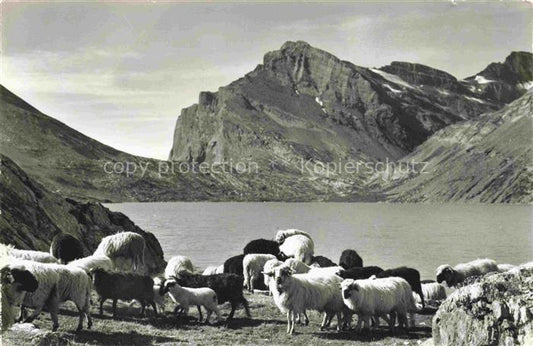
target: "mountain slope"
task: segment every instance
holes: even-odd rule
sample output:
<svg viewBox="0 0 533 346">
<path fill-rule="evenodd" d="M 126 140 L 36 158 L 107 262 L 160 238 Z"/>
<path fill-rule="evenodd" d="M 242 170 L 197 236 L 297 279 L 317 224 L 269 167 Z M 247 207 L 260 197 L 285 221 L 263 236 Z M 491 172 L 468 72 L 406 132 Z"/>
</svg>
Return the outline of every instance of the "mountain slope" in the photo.
<svg viewBox="0 0 533 346">
<path fill-rule="evenodd" d="M 390 201 L 428 202 L 470 201 L 492 203 L 529 203 L 533 201 L 533 88 L 520 98 L 498 111 L 484 114 L 477 119 L 454 124 L 438 132 L 401 161 L 406 162 L 427 162 L 426 173 L 408 177 L 397 172 L 396 179 L 388 184 L 388 196 Z"/>
<path fill-rule="evenodd" d="M 385 67 L 381 69 L 366 69 L 341 60 L 304 42 L 287 42 L 279 50 L 267 53 L 262 64 L 242 78 L 220 89 L 217 93 L 201 92 L 198 103 L 183 110 L 177 121 L 170 159 L 200 162 L 218 162 L 250 158 L 264 162 L 281 162 L 285 169 L 294 169 L 300 162 L 309 160 L 324 163 L 342 160 L 369 161 L 398 159 L 410 152 L 437 130 L 461 120 L 472 118 L 483 112 L 500 108 L 502 103 L 481 99 L 453 77 L 435 69 L 424 67 L 423 73 L 443 82 L 423 86 L 416 80 L 411 81 L 402 79 L 403 74 L 395 75 L 389 72 L 399 72 Z"/>
<path fill-rule="evenodd" d="M 123 231 L 129 231 L 141 234 L 145 239 L 147 246 L 145 256 L 148 272 L 157 273 L 165 267 L 161 246 L 153 234 L 143 231 L 124 215 L 117 212 L 112 212 L 98 203 L 92 203 L 82 204 L 50 192 L 25 174 L 25 172 L 6 156 L 0 154 L 0 159 L 2 170 L 0 177 L 0 191 L 2 198 L 0 202 L 0 208 L 2 212 L 0 219 L 0 243 L 11 244 L 18 248 L 48 251 L 53 236 L 59 232 L 71 234 L 82 241 L 86 255 L 92 254 L 102 237 Z"/>
<path fill-rule="evenodd" d="M 134 156 L 114 149 L 86 136 L 58 121 L 42 113 L 0 85 L 0 152 L 11 158 L 34 178 L 51 190 L 67 196 L 83 200 L 118 201 L 133 200 L 145 201 L 154 200 L 189 200 L 213 198 L 223 198 L 228 192 L 221 182 L 212 176 L 196 174 L 165 174 L 159 177 L 159 166 L 164 173 L 166 162 Z M 129 162 L 131 171 L 136 168 L 134 173 L 121 172 Z M 115 173 L 109 173 L 117 162 Z M 143 174 L 141 167 L 146 168 Z"/>
</svg>

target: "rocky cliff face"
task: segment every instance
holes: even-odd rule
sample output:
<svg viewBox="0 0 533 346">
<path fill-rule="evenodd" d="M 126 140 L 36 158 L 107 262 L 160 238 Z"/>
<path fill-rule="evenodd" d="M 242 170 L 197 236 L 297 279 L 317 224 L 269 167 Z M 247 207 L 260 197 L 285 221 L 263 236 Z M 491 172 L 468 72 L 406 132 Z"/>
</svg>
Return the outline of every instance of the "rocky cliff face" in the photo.
<svg viewBox="0 0 533 346">
<path fill-rule="evenodd" d="M 466 345 L 470 346 L 483 345 L 531 345 L 533 341 L 533 282 L 533 263 L 529 263 L 509 272 L 487 276 L 475 283 L 461 288 L 448 297 L 441 305 L 433 319 L 433 341 L 435 345 Z"/>
<path fill-rule="evenodd" d="M 472 91 L 478 94 L 482 97 L 490 100 L 508 103 L 524 94 L 527 89 L 533 87 L 533 61 L 532 54 L 528 52 L 513 52 L 507 57 L 503 63 L 492 63 L 485 69 L 476 75 L 468 78 L 465 81 L 469 86 Z"/>
<path fill-rule="evenodd" d="M 184 109 L 177 121 L 170 159 L 203 162 L 216 162 L 249 158 L 280 162 L 289 167 L 291 163 L 302 159 L 324 162 L 352 159 L 374 160 L 397 159 L 411 151 L 437 130 L 465 118 L 471 118 L 487 110 L 497 109 L 500 104 L 478 99 L 453 77 L 443 72 L 419 65 L 412 69 L 405 64 L 396 63 L 380 70 L 363 68 L 341 60 L 304 42 L 287 42 L 279 50 L 267 53 L 262 64 L 242 78 L 214 93 L 205 92 L 200 94 L 199 103 Z"/>
<path fill-rule="evenodd" d="M 154 235 L 139 228 L 122 213 L 112 212 L 98 203 L 79 203 L 73 200 L 64 198 L 49 191 L 27 176 L 24 171 L 6 156 L 0 155 L 2 171 L 0 179 L 1 206 L 2 216 L 0 220 L 0 242 L 13 245 L 18 248 L 48 251 L 53 236 L 59 232 L 69 233 L 82 241 L 86 255 L 93 253 L 102 237 L 124 231 L 130 231 L 143 235 L 147 246 L 145 257 L 149 272 L 156 273 L 164 269 L 165 264 L 161 247 Z"/>
<path fill-rule="evenodd" d="M 424 172 L 413 175 L 408 175 L 397 172 L 397 176 L 392 178 L 387 187 L 389 198 L 393 201 L 426 202 L 471 201 L 490 203 L 530 203 L 533 199 L 533 149 L 530 142 L 533 137 L 533 88 L 520 98 L 498 111 L 484 114 L 477 119 L 454 124 L 438 132 L 416 149 L 413 153 L 401 160 L 405 162 L 427 162 Z"/>
</svg>

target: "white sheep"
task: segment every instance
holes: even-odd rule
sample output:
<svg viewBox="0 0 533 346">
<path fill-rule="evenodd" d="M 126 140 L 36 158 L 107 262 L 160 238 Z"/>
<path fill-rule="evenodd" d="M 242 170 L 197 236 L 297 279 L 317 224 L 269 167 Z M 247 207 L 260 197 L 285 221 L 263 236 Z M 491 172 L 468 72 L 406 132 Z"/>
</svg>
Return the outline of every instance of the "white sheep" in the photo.
<svg viewBox="0 0 533 346">
<path fill-rule="evenodd" d="M 360 332 L 363 321 L 366 328 L 370 326 L 369 322 L 371 317 L 381 317 L 389 322 L 389 326 L 392 331 L 397 314 L 400 325 L 407 325 L 407 313 L 415 312 L 416 308 L 411 288 L 407 281 L 398 277 L 387 277 L 389 278 L 359 280 L 347 279 L 342 282 L 341 287 L 343 300 L 347 307 L 358 315 L 358 322 L 356 330 Z"/>
<path fill-rule="evenodd" d="M 25 260 L 43 263 L 58 263 L 57 258 L 46 252 L 30 250 L 25 250 L 17 249 L 10 245 L 0 244 L 0 248 L 2 248 L 2 252 L 7 252 L 7 256 L 8 256 L 14 259 Z"/>
<path fill-rule="evenodd" d="M 211 275 L 216 274 L 216 271 L 218 267 L 216 266 L 208 266 L 202 273 L 202 275 Z"/>
<path fill-rule="evenodd" d="M 286 238 L 284 242 L 280 246 L 280 252 L 288 257 L 292 257 L 303 262 L 308 265 L 312 264 L 312 260 L 314 253 L 314 243 L 312 239 L 306 236 L 299 234 Z"/>
<path fill-rule="evenodd" d="M 436 271 L 436 276 L 438 284 L 445 281 L 449 287 L 455 286 L 462 282 L 468 277 L 484 275 L 490 272 L 498 272 L 498 267 L 495 261 L 490 259 L 476 259 L 476 260 L 466 263 L 457 264 L 453 269 L 449 264 L 439 266 Z"/>
<path fill-rule="evenodd" d="M 92 286 L 91 280 L 89 276 L 83 269 L 59 264 L 54 264 L 40 263 L 28 261 L 18 261 L 11 264 L 12 269 L 20 265 L 24 267 L 34 275 L 38 283 L 38 287 L 36 291 L 25 295 L 22 306 L 31 307 L 35 309 L 32 315 L 25 320 L 25 322 L 31 322 L 38 316 L 45 305 L 48 307 L 53 323 L 54 332 L 59 326 L 57 314 L 58 314 L 58 304 L 69 300 L 74 302 L 79 312 L 79 320 L 77 330 L 83 329 L 83 319 L 87 318 L 87 327 L 90 329 L 92 325 L 92 320 L 89 312 L 90 308 L 90 297 Z"/>
<path fill-rule="evenodd" d="M 286 230 L 278 230 L 275 237 L 275 241 L 281 244 L 285 241 L 285 239 L 291 236 L 298 235 L 302 235 L 307 237 L 310 239 L 312 239 L 309 233 L 306 232 L 301 230 L 295 229 L 288 229 Z"/>
<path fill-rule="evenodd" d="M 27 291 L 28 292 L 33 292 L 38 288 L 38 283 L 34 275 L 29 272 L 22 266 L 19 268 L 10 268 L 8 263 L 4 263 L 4 265 L 0 270 L 1 313 L 1 330 L 2 332 L 8 329 L 15 321 L 16 309 L 22 302 Z"/>
<path fill-rule="evenodd" d="M 278 308 L 287 314 L 287 333 L 293 334 L 296 318 L 299 314 L 303 314 L 307 309 L 314 310 L 325 313 L 321 326 L 322 329 L 329 325 L 334 315 L 336 315 L 338 320 L 337 329 L 340 329 L 342 322 L 342 312 L 345 310 L 340 290 L 339 289 L 342 279 L 335 275 L 322 277 L 306 274 L 292 274 L 292 270 L 288 267 L 284 265 L 275 268 L 270 272 L 263 273 L 274 278 L 270 282 L 270 288 L 273 293 L 274 301 Z"/>
<path fill-rule="evenodd" d="M 191 305 L 196 305 L 199 313 L 199 322 L 202 322 L 202 318 L 201 305 L 208 311 L 205 322 L 208 325 L 211 314 L 214 312 L 217 317 L 217 321 L 221 320 L 220 310 L 218 308 L 218 300 L 215 291 L 208 287 L 194 288 L 183 287 L 178 284 L 175 279 L 169 279 L 164 282 L 162 294 L 168 293 L 173 301 L 181 306 L 181 312 L 186 316 Z"/>
<path fill-rule="evenodd" d="M 174 256 L 169 260 L 167 265 L 165 269 L 165 280 L 170 278 L 175 277 L 181 272 L 185 272 L 194 273 L 194 267 L 191 260 L 185 256 Z"/>
<path fill-rule="evenodd" d="M 285 263 L 281 261 L 276 258 L 269 260 L 264 264 L 263 269 L 263 273 L 265 273 L 272 272 L 274 268 L 284 264 Z M 269 285 L 271 278 L 272 277 L 266 274 L 263 274 L 264 278 L 264 282 L 265 286 L 269 289 L 269 294 L 272 295 L 272 293 L 270 290 L 270 285 Z"/>
<path fill-rule="evenodd" d="M 309 266 L 301 261 L 293 258 L 289 258 L 285 260 L 284 264 L 292 269 L 295 274 L 307 273 L 311 270 L 312 266 Z"/>
<path fill-rule="evenodd" d="M 497 267 L 499 272 L 506 272 L 517 267 L 517 266 L 510 264 L 498 264 Z"/>
<path fill-rule="evenodd" d="M 94 253 L 95 256 L 108 256 L 113 262 L 114 266 L 118 268 L 123 267 L 119 264 L 125 260 L 131 260 L 133 271 L 137 271 L 140 266 L 144 266 L 144 253 L 146 246 L 144 238 L 139 234 L 132 232 L 122 232 L 116 234 L 104 237 L 101 241 Z"/>
<path fill-rule="evenodd" d="M 260 278 L 263 271 L 265 263 L 270 260 L 276 259 L 275 255 L 267 254 L 247 254 L 243 259 L 243 268 L 244 284 L 247 289 L 252 293 L 254 289 L 254 281 Z"/>
<path fill-rule="evenodd" d="M 438 302 L 446 299 L 447 296 L 446 291 L 444 286 L 436 282 L 426 282 L 421 284 L 422 291 L 425 302 Z M 415 301 L 417 305 L 420 304 L 421 306 L 421 300 L 418 294 L 413 292 Z"/>
<path fill-rule="evenodd" d="M 87 257 L 86 257 L 69 262 L 66 266 L 73 267 L 78 267 L 85 270 L 88 273 L 93 269 L 99 268 L 108 271 L 112 271 L 114 267 L 113 263 L 109 257 L 105 256 L 98 256 L 92 255 Z"/>
</svg>

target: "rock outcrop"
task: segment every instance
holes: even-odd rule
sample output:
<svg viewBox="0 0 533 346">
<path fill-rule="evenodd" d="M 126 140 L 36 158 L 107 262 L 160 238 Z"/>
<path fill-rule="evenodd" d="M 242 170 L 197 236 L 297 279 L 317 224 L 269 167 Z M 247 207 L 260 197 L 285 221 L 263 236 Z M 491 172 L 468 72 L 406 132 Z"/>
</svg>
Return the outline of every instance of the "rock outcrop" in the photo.
<svg viewBox="0 0 533 346">
<path fill-rule="evenodd" d="M 505 273 L 489 275 L 470 285 L 462 287 L 448 297 L 441 305 L 433 319 L 432 331 L 434 345 L 441 345 L 471 346 L 482 345 L 533 345 L 533 262 L 521 266 Z"/>
<path fill-rule="evenodd" d="M 527 52 L 512 52 L 503 63 L 492 63 L 486 68 L 476 75 L 465 79 L 472 91 L 480 95 L 481 97 L 495 101 L 508 103 L 524 94 L 526 90 L 533 86 L 533 57 L 531 53 Z"/>
<path fill-rule="evenodd" d="M 1 200 L 0 205 L 2 213 L 0 220 L 0 242 L 13 245 L 18 248 L 48 251 L 53 236 L 59 232 L 68 233 L 81 240 L 86 255 L 92 254 L 103 237 L 123 231 L 131 231 L 142 235 L 146 242 L 145 260 L 149 272 L 155 273 L 164 269 L 165 263 L 161 246 L 153 234 L 142 230 L 123 214 L 118 212 L 113 212 L 98 203 L 80 203 L 51 192 L 29 177 L 14 162 L 4 155 L 0 155 L 1 164 L 0 187 Z"/>
</svg>

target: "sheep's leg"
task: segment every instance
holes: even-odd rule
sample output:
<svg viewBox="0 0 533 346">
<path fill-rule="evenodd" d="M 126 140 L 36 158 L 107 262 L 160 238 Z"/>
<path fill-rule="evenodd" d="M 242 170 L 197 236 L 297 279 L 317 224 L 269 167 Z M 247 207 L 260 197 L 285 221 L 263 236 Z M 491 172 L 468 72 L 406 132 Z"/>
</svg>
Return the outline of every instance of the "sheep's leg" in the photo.
<svg viewBox="0 0 533 346">
<path fill-rule="evenodd" d="M 206 319 L 205 318 L 205 323 L 206 325 L 209 324 L 209 320 L 212 313 L 212 310 L 206 308 L 207 312 Z M 200 306 L 197 307 L 200 309 Z"/>
<path fill-rule="evenodd" d="M 309 319 L 307 315 L 305 310 L 304 309 L 303 316 L 305 317 L 305 321 L 304 323 L 306 326 L 309 325 Z"/>
<path fill-rule="evenodd" d="M 200 304 L 199 306 L 198 304 L 197 307 L 199 315 L 198 323 L 201 323 L 203 319 L 201 308 Z M 208 311 L 207 320 L 209 319 L 209 309 Z"/>
<path fill-rule="evenodd" d="M 217 317 L 217 322 L 221 321 L 222 317 L 221 319 L 221 314 L 219 309 L 218 306 L 215 305 L 214 308 L 215 313 Z"/>
<path fill-rule="evenodd" d="M 231 310 L 226 321 L 228 321 L 232 319 L 234 315 L 234 313 L 236 309 L 236 303 L 232 301 L 231 304 Z"/>
<path fill-rule="evenodd" d="M 253 293 L 254 291 L 254 284 L 255 278 L 254 276 L 250 276 L 250 283 L 249 281 L 250 288 L 250 292 Z"/>
<path fill-rule="evenodd" d="M 323 318 L 320 328 L 320 330 L 325 330 L 328 322 L 328 314 L 326 313 L 325 312 Z"/>
<path fill-rule="evenodd" d="M 141 309 L 140 316 L 145 316 L 146 302 L 145 300 L 141 300 L 140 303 L 141 301 Z"/>
<path fill-rule="evenodd" d="M 414 313 L 411 312 L 409 313 L 410 327 L 415 327 L 415 318 Z M 406 329 L 408 326 L 407 321 L 406 323 Z"/>
<path fill-rule="evenodd" d="M 157 316 L 158 316 L 157 306 L 155 302 L 152 300 L 151 302 L 150 300 L 150 305 L 151 305 L 154 311 L 156 317 Z"/>
<path fill-rule="evenodd" d="M 48 306 L 49 308 L 51 319 L 53 323 L 53 326 L 52 331 L 56 331 L 57 330 L 59 326 L 58 319 L 58 310 L 59 310 L 57 302 L 55 303 L 53 303 Z"/>
<path fill-rule="evenodd" d="M 287 333 L 289 334 L 291 330 L 291 311 L 289 311 L 291 310 L 287 311 L 286 315 L 287 319 Z"/>
<path fill-rule="evenodd" d="M 363 316 L 360 314 L 358 314 L 358 321 L 356 327 L 356 332 L 360 332 L 361 330 L 361 328 L 363 320 Z"/>
<path fill-rule="evenodd" d="M 113 299 L 112 307 L 113 317 L 116 317 L 116 311 L 117 303 L 117 299 Z"/>
<path fill-rule="evenodd" d="M 30 316 L 25 319 L 24 318 L 24 323 L 30 323 L 39 315 L 42 310 L 44 306 L 39 306 L 35 308 L 32 314 L 30 314 Z"/>
<path fill-rule="evenodd" d="M 343 323 L 342 315 L 341 312 L 338 312 L 336 313 L 337 317 L 337 331 L 340 331 L 342 327 Z"/>
<path fill-rule="evenodd" d="M 294 311 L 291 311 L 292 316 L 291 317 L 291 326 L 289 334 L 293 335 L 294 333 L 296 318 L 297 313 L 293 310 Z"/>
<path fill-rule="evenodd" d="M 249 306 L 247 301 L 243 296 L 242 298 L 242 303 L 245 309 L 246 315 L 248 318 L 252 318 L 251 317 Z"/>
</svg>

